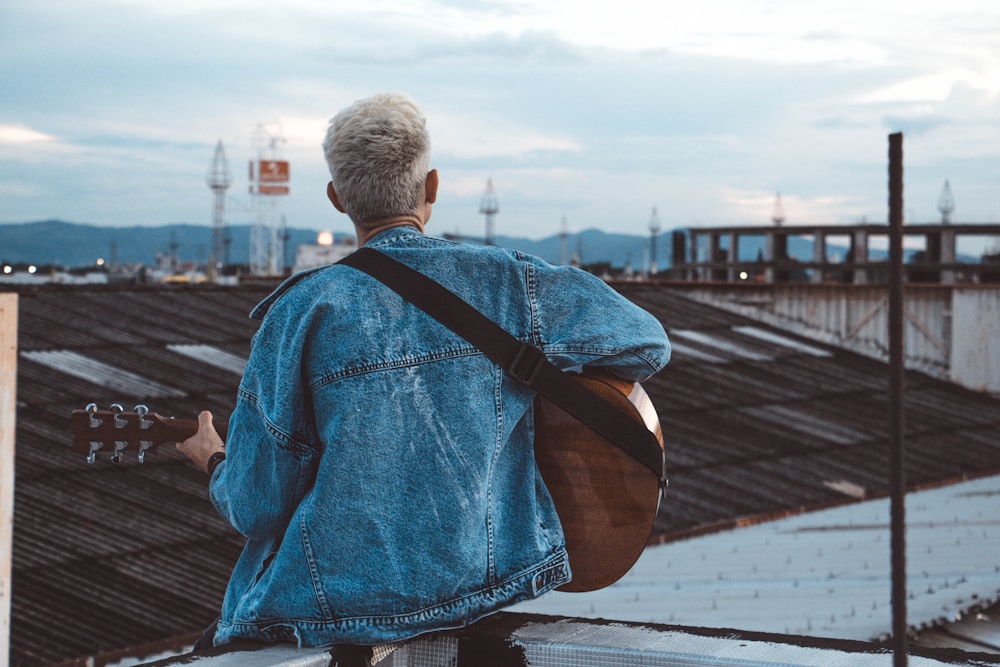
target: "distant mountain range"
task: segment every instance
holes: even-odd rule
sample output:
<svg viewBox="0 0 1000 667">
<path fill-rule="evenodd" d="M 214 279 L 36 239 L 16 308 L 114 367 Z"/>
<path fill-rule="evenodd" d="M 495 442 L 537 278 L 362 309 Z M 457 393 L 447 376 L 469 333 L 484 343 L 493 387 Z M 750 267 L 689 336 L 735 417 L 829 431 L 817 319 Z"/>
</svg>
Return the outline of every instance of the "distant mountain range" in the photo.
<svg viewBox="0 0 1000 667">
<path fill-rule="evenodd" d="M 111 264 L 135 263 L 150 266 L 155 264 L 157 255 L 174 254 L 182 262 L 206 263 L 212 253 L 214 229 L 206 225 L 174 224 L 152 227 L 141 226 L 114 227 L 49 220 L 45 221 L 0 224 L 0 263 L 50 265 L 71 268 L 94 266 L 99 257 Z M 538 240 L 501 236 L 494 239 L 497 245 L 525 252 L 559 265 L 575 256 L 584 265 L 606 265 L 618 269 L 630 266 L 637 271 L 647 269 L 650 262 L 650 236 L 608 233 L 594 228 L 566 236 L 556 235 Z M 227 264 L 245 265 L 249 263 L 251 228 L 248 224 L 227 227 L 228 248 L 223 259 Z M 318 230 L 287 229 L 288 238 L 285 247 L 285 267 L 294 265 L 296 246 L 316 243 Z M 656 261 L 660 271 L 670 268 L 673 248 L 672 229 L 656 236 Z M 809 260 L 812 256 L 812 241 L 795 235 L 788 237 L 788 252 L 791 257 Z M 745 237 L 740 242 L 740 261 L 754 261 L 763 250 L 763 238 Z M 874 259 L 885 254 L 873 249 L 870 254 Z M 829 245 L 828 252 L 844 251 Z M 467 239 L 472 243 L 482 239 Z"/>
<path fill-rule="evenodd" d="M 0 263 L 54 265 L 70 268 L 93 266 L 100 257 L 110 263 L 132 262 L 153 266 L 156 255 L 173 253 L 182 261 L 206 262 L 212 251 L 214 234 L 211 225 L 172 224 L 154 227 L 113 227 L 49 220 L 33 222 L 0 224 Z M 565 254 L 576 255 L 586 264 L 606 263 L 619 268 L 629 264 L 637 269 L 646 267 L 649 262 L 650 237 L 610 233 L 592 229 L 568 235 L 565 243 L 559 235 L 537 240 L 498 236 L 495 244 L 538 256 L 552 263 L 563 263 Z M 229 264 L 246 264 L 249 260 L 251 227 L 247 225 L 227 227 Z M 299 244 L 316 244 L 318 230 L 288 229 L 285 257 L 286 266 L 294 263 L 295 249 Z M 670 232 L 657 236 L 657 263 L 661 269 L 669 265 L 672 246 Z"/>
</svg>

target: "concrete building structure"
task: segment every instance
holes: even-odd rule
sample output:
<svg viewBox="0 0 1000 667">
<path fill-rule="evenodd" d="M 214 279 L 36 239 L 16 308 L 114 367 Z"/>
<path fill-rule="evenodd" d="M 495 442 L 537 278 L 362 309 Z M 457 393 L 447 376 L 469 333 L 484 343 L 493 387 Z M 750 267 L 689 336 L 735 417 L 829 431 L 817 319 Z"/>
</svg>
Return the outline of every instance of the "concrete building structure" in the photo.
<svg viewBox="0 0 1000 667">
<path fill-rule="evenodd" d="M 352 236 L 343 236 L 339 242 L 335 242 L 333 235 L 329 233 L 321 233 L 315 244 L 301 244 L 297 246 L 292 274 L 302 271 L 338 262 L 357 249 L 356 239 Z"/>
<path fill-rule="evenodd" d="M 674 265 L 669 274 L 673 286 L 692 297 L 821 342 L 832 344 L 881 360 L 887 360 L 887 261 L 883 247 L 888 230 L 885 225 L 707 228 L 674 234 Z M 977 391 L 1000 394 L 1000 253 L 1000 225 L 936 225 L 910 225 L 904 229 L 906 321 L 905 354 L 907 367 L 943 378 Z M 980 250 L 981 258 L 961 252 L 963 247 Z"/>
<path fill-rule="evenodd" d="M 673 262 L 669 277 L 677 280 L 697 282 L 727 282 L 750 281 L 769 283 L 807 282 L 814 284 L 886 284 L 888 271 L 887 251 L 888 225 L 860 224 L 851 226 L 839 225 L 755 226 L 699 228 L 675 231 L 673 235 Z M 907 259 L 906 276 L 909 283 L 958 284 L 1000 283 L 1000 225 L 921 224 L 904 226 L 903 245 Z M 808 256 L 803 256 L 802 249 L 808 249 Z"/>
</svg>

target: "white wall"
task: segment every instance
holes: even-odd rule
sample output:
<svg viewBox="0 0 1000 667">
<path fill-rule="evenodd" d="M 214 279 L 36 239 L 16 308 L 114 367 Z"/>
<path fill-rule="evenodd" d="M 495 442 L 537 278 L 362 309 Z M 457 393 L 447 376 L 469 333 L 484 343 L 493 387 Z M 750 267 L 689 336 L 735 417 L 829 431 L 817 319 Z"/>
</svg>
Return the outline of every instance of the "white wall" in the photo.
<svg viewBox="0 0 1000 667">
<path fill-rule="evenodd" d="M 924 372 L 978 391 L 1000 394 L 1000 286 L 907 286 L 905 293 L 905 359 L 907 368 Z M 878 286 L 785 284 L 781 285 L 731 285 L 701 286 L 677 286 L 680 292 L 702 301 L 725 308 L 792 332 L 881 360 L 888 360 L 888 325 L 887 288 Z"/>
<path fill-rule="evenodd" d="M 1000 393 L 1000 290 L 970 289 L 955 288 L 952 302 L 952 332 L 951 377 L 965 386 L 981 391 Z"/>
</svg>

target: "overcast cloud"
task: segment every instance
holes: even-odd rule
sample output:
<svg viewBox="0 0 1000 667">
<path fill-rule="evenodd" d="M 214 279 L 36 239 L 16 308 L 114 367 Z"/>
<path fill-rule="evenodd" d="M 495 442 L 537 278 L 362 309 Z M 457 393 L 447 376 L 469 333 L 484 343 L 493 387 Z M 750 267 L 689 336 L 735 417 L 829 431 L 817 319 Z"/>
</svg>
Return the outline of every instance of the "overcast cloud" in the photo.
<svg viewBox="0 0 1000 667">
<path fill-rule="evenodd" d="M 577 0 L 269 1 L 35 0 L 0 4 L 0 223 L 55 218 L 108 225 L 211 224 L 211 193 L 204 181 L 217 139 L 223 141 L 234 177 L 226 217 L 234 225 L 253 220 L 245 173 L 259 125 L 285 140 L 277 146 L 292 165 L 292 194 L 280 202 L 290 227 L 349 231 L 350 225 L 325 200 L 326 169 L 319 146 L 329 117 L 354 100 L 383 90 L 401 90 L 415 97 L 428 116 L 442 188 L 430 231 L 482 234 L 479 199 L 491 178 L 500 202 L 496 233 L 537 238 L 557 233 L 564 217 L 573 231 L 594 227 L 616 232 L 645 234 L 654 205 L 663 227 L 767 223 L 779 191 L 788 224 L 885 221 L 887 134 L 903 130 L 907 222 L 936 222 L 938 198 L 947 179 L 956 198 L 955 222 L 1000 222 L 1000 6 L 994 0 L 888 1 L 701 0 L 694 6 L 633 0 L 596 3 Z"/>
</svg>

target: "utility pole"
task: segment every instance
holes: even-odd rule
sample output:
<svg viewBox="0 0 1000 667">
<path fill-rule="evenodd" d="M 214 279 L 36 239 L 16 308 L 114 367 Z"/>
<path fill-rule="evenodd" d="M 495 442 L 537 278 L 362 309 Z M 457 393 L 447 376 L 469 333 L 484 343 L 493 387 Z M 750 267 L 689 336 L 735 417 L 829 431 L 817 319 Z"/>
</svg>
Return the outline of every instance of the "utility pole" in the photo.
<svg viewBox="0 0 1000 667">
<path fill-rule="evenodd" d="M 781 226 L 786 219 L 782 205 L 780 191 L 776 195 L 774 206 L 771 218 L 772 223 L 776 226 Z"/>
<path fill-rule="evenodd" d="M 941 194 L 938 201 L 938 209 L 941 215 L 941 225 L 949 225 L 951 221 L 951 215 L 955 208 L 955 200 L 952 194 L 949 181 L 946 180 Z"/>
<path fill-rule="evenodd" d="M 560 261 L 562 265 L 568 265 L 569 261 L 568 250 L 568 241 L 569 235 L 568 222 L 566 216 L 564 215 L 561 222 L 560 237 L 561 254 Z"/>
<path fill-rule="evenodd" d="M 486 226 L 485 233 L 485 245 L 494 245 L 494 226 L 495 216 L 499 210 L 499 205 L 493 185 L 492 179 L 488 179 L 486 190 L 481 200 L 480 209 L 480 213 L 485 215 L 485 222 Z"/>
<path fill-rule="evenodd" d="M 214 202 L 213 209 L 213 244 L 208 263 L 208 277 L 211 282 L 218 282 L 224 250 L 225 225 L 224 220 L 225 194 L 231 183 L 231 174 L 225 156 L 222 141 L 218 140 L 212 162 L 206 176 L 206 183 L 213 193 Z"/>
<path fill-rule="evenodd" d="M 284 275 L 288 267 L 287 260 L 287 243 L 290 237 L 287 227 L 286 215 L 282 215 L 277 236 L 280 247 L 280 259 L 278 268 L 280 275 Z"/>
<path fill-rule="evenodd" d="M 659 272 L 657 262 L 657 236 L 661 230 L 660 222 L 658 217 L 657 208 L 653 206 L 649 227 L 651 236 L 650 247 L 650 258 L 649 273 L 650 277 L 654 276 Z"/>
</svg>

